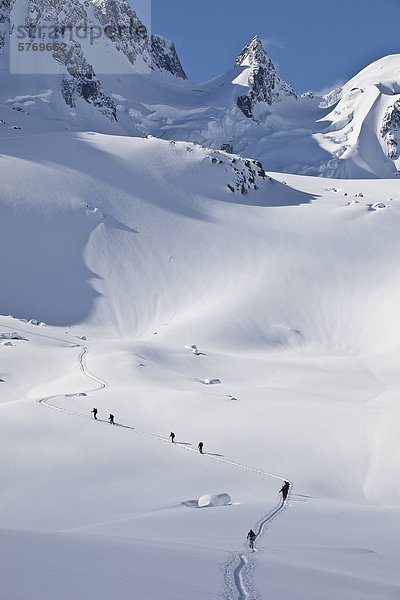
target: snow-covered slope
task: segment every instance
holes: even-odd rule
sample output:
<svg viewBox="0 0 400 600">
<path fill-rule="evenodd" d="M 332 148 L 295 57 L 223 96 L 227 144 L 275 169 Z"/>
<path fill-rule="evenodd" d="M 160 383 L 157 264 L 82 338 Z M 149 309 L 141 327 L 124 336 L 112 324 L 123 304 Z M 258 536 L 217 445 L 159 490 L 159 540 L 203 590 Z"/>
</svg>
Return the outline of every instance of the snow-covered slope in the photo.
<svg viewBox="0 0 400 600">
<path fill-rule="evenodd" d="M 5 598 L 78 600 L 140 597 L 194 600 L 208 595 L 230 599 L 239 597 L 241 584 L 255 596 L 309 599 L 311 595 L 356 600 L 392 600 L 399 592 L 397 575 L 399 486 L 397 398 L 400 384 L 397 365 L 400 288 L 398 284 L 400 199 L 395 181 L 331 180 L 267 172 L 254 160 L 188 143 L 85 132 L 60 132 L 47 121 L 10 107 L 2 109 L 0 159 L 2 166 L 0 241 L 1 314 L 0 323 L 1 382 L 0 549 L 4 573 L 2 591 Z M 247 531 L 280 506 L 278 492 L 284 478 L 293 481 L 291 500 L 259 538 L 255 556 L 242 549 Z M 205 494 L 230 494 L 232 505 L 198 508 L 197 499 Z M 89 419 L 93 406 L 99 408 L 99 422 Z M 195 450 L 200 439 L 206 444 L 203 457 Z M 114 413 L 118 427 L 107 424 L 108 413 Z M 167 440 L 171 430 L 177 434 L 176 446 Z"/>
<path fill-rule="evenodd" d="M 308 598 L 329 586 L 333 598 L 394 598 L 396 593 L 397 509 L 400 499 L 396 454 L 398 373 L 396 364 L 399 291 L 395 276 L 399 259 L 398 224 L 400 207 L 394 182 L 346 181 L 336 183 L 296 176 L 267 175 L 256 163 L 191 144 L 93 134 L 46 134 L 23 136 L 20 130 L 8 130 L 0 148 L 4 169 L 1 194 L 1 312 L 48 323 L 42 327 L 9 317 L 1 318 L 2 482 L 0 525 L 10 530 L 1 535 L 8 597 L 25 597 L 28 587 L 33 600 L 52 598 L 61 580 L 60 598 L 129 598 L 133 590 L 149 599 L 177 597 L 177 580 L 181 596 L 194 599 L 209 594 L 233 597 L 236 554 L 249 527 L 277 504 L 280 482 L 223 460 L 236 462 L 293 480 L 292 507 L 275 521 L 261 546 L 280 553 L 257 555 L 259 568 L 251 583 L 264 595 Z M 204 494 L 229 493 L 234 505 L 196 510 L 194 501 Z M 103 422 L 111 411 L 122 428 L 88 420 L 95 405 Z M 181 446 L 173 447 L 166 437 L 174 429 Z M 207 455 L 199 456 L 194 449 L 202 438 Z M 20 561 L 25 565 L 23 578 L 16 576 Z M 86 577 L 93 569 L 109 576 Z M 26 340 L 10 339 L 13 330 Z M 41 405 L 34 400 L 54 395 Z M 198 345 L 197 354 L 184 346 Z"/>
<path fill-rule="evenodd" d="M 400 55 L 392 55 L 377 61 L 367 67 L 352 79 L 341 89 L 339 101 L 324 120 L 329 122 L 328 128 L 317 138 L 322 146 L 335 157 L 330 163 L 331 172 L 341 177 L 363 177 L 367 176 L 388 177 L 398 176 L 400 163 L 398 150 L 400 121 L 399 103 L 400 95 Z"/>
<path fill-rule="evenodd" d="M 155 330 L 167 336 L 171 326 L 184 329 L 186 320 L 196 315 L 196 330 L 192 334 L 216 341 L 239 335 L 231 326 L 240 305 L 242 326 L 238 321 L 241 341 L 253 346 L 256 332 L 265 345 L 281 342 L 356 352 L 374 348 L 379 338 L 384 346 L 397 340 L 392 327 L 386 319 L 389 310 L 397 312 L 397 296 L 392 297 L 382 320 L 365 318 L 375 313 L 376 296 L 363 293 L 371 280 L 382 277 L 382 286 L 393 287 L 392 271 L 399 260 L 396 251 L 385 257 L 389 237 L 397 247 L 397 230 L 392 215 L 397 209 L 396 185 L 350 183 L 340 192 L 325 192 L 328 183 L 318 180 L 294 180 L 268 177 L 260 164 L 222 152 L 212 151 L 192 144 L 123 137 L 112 137 L 94 133 L 26 136 L 12 129 L 4 145 L 8 166 L 2 185 L 3 214 L 1 239 L 4 291 L 2 297 L 2 312 L 23 315 L 32 310 L 36 319 L 61 325 L 84 320 L 103 335 L 151 336 Z M 354 239 L 368 239 L 376 226 L 375 213 L 367 208 L 379 202 L 388 207 L 376 216 L 388 222 L 385 237 L 376 236 L 367 249 L 373 259 L 364 267 L 366 247 L 354 245 Z M 307 301 L 295 303 L 289 310 L 283 300 L 289 292 L 300 298 L 305 284 L 311 290 L 315 286 Z M 291 268 L 291 253 L 303 254 L 302 271 Z M 365 194 L 356 205 L 345 206 L 360 191 Z M 19 237 L 14 236 L 12 224 L 18 216 Z M 345 313 L 337 314 L 337 304 L 347 306 Z M 294 231 L 290 213 L 296 211 L 296 226 Z M 339 272 L 325 267 L 339 264 L 343 267 Z M 318 263 L 323 257 L 327 262 L 321 273 Z M 323 314 L 324 328 L 313 316 Z M 338 216 L 330 227 L 329 211 Z M 346 238 L 350 240 L 351 256 L 346 252 Z M 330 243 L 326 243 L 327 227 L 331 228 Z M 258 290 L 255 296 L 248 293 L 249 287 Z M 37 239 L 28 234 L 31 230 L 37 231 Z M 315 258 L 316 235 L 320 242 Z M 47 255 L 47 247 L 55 247 L 51 255 Z M 315 201 L 315 208 L 310 213 L 309 204 Z M 349 214 L 360 218 L 348 221 Z M 352 287 L 357 277 L 356 293 Z M 314 278 L 315 267 L 320 275 Z"/>
</svg>

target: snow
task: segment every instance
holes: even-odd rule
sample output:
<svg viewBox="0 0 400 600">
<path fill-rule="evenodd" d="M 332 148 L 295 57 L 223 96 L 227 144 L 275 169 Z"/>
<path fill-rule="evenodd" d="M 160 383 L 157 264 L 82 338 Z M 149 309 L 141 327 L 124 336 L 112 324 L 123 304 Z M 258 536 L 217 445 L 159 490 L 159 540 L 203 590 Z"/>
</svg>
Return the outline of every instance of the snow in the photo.
<svg viewBox="0 0 400 600">
<path fill-rule="evenodd" d="M 225 506 L 233 504 L 231 498 L 227 493 L 221 493 L 219 494 L 205 494 L 201 496 L 198 500 L 198 508 L 206 507 Z"/>
<path fill-rule="evenodd" d="M 0 552 L 3 575 L 0 598 L 43 600 L 156 598 L 195 600 L 205 597 L 237 598 L 239 578 L 252 597 L 292 599 L 390 600 L 398 597 L 400 470 L 398 461 L 399 327 L 400 287 L 398 281 L 400 199 L 396 179 L 324 179 L 270 171 L 244 194 L 227 188 L 239 173 L 247 172 L 246 159 L 183 142 L 98 133 L 94 126 L 82 132 L 59 130 L 41 117 L 1 108 L 11 125 L 31 123 L 21 131 L 1 130 L 0 155 L 2 170 L 0 238 L 1 313 L 0 322 L 1 417 L 0 422 Z M 245 543 L 249 527 L 264 529 L 250 558 Z M 293 482 L 288 502 L 282 507 L 279 492 L 284 479 Z M 242 555 L 246 575 L 234 577 Z M 99 408 L 97 423 L 90 415 L 93 407 Z M 171 430 L 177 434 L 174 445 L 167 439 Z M 115 416 L 115 427 L 106 421 L 111 411 Z M 196 449 L 202 439 L 204 455 Z"/>
</svg>

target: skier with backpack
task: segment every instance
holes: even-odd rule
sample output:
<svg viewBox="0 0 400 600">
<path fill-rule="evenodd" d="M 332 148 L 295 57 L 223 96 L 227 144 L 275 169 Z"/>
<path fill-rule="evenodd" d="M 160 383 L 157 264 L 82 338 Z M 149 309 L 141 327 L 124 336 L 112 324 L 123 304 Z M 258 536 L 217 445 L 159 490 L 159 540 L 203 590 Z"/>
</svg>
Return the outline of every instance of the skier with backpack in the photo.
<svg viewBox="0 0 400 600">
<path fill-rule="evenodd" d="M 109 420 L 110 424 L 115 425 L 114 419 L 114 415 L 110 413 L 109 418 Z"/>
<path fill-rule="evenodd" d="M 91 412 L 92 414 L 93 412 L 93 416 L 94 420 L 97 420 L 97 416 L 98 410 L 97 408 L 93 408 Z"/>
<path fill-rule="evenodd" d="M 204 446 L 203 442 L 199 442 L 198 447 L 199 452 L 202 454 L 203 454 L 203 446 Z"/>
<path fill-rule="evenodd" d="M 254 550 L 254 543 L 256 539 L 256 535 L 254 531 L 251 528 L 249 532 L 247 535 L 247 540 L 249 541 L 249 545 L 250 549 Z"/>
<path fill-rule="evenodd" d="M 283 502 L 285 502 L 289 492 L 290 484 L 288 481 L 285 481 L 280 491 L 280 493 L 282 493 Z"/>
<path fill-rule="evenodd" d="M 171 431 L 170 436 L 169 434 L 169 438 L 170 438 L 172 443 L 174 443 L 175 437 L 175 433 Z"/>
</svg>

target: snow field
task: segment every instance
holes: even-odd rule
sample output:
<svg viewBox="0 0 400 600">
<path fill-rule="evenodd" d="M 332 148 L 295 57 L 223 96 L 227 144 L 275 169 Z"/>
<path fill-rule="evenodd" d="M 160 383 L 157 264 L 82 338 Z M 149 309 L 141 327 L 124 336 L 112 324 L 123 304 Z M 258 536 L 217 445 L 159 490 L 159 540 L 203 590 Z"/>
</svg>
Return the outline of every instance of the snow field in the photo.
<svg viewBox="0 0 400 600">
<path fill-rule="evenodd" d="M 297 443 L 291 452 L 291 437 L 282 432 L 283 419 L 272 402 L 264 403 L 264 416 L 259 432 L 252 405 L 242 399 L 233 404 L 224 397 L 226 423 L 228 407 L 247 404 L 247 414 L 252 414 L 251 434 L 238 444 L 230 441 L 230 432 L 243 430 L 244 416 L 239 429 L 229 415 L 229 430 L 220 423 L 218 437 L 212 432 L 216 417 L 208 400 L 201 398 L 191 405 L 190 425 L 181 414 L 182 404 L 169 401 L 168 392 L 159 397 L 172 383 L 171 372 L 165 364 L 174 360 L 176 375 L 180 361 L 203 359 L 184 350 L 181 354 L 159 348 L 157 370 L 148 375 L 152 360 L 145 357 L 146 344 L 132 350 L 129 342 L 89 342 L 88 367 L 91 372 L 101 373 L 108 387 L 88 396 L 59 397 L 48 401 L 68 412 L 53 411 L 33 401 L 4 404 L 2 425 L 2 477 L 5 484 L 2 496 L 4 526 L 21 531 L 7 532 L 6 538 L 16 554 L 7 552 L 8 585 L 24 594 L 24 579 L 15 587 L 15 557 L 25 555 L 28 566 L 35 574 L 31 597 L 53 593 L 52 572 L 65 582 L 65 599 L 76 593 L 80 597 L 103 597 L 116 584 L 122 598 L 128 597 L 128 583 L 136 593 L 147 593 L 151 599 L 163 590 L 195 598 L 199 591 L 223 590 L 219 566 L 227 562 L 229 553 L 239 548 L 249 527 L 278 502 L 279 482 L 218 461 L 218 457 L 201 456 L 169 442 L 167 438 L 172 421 L 179 441 L 189 445 L 192 435 L 181 436 L 182 429 L 207 432 L 206 452 L 225 455 L 225 448 L 232 449 L 233 459 L 251 459 L 250 466 L 279 466 L 278 454 L 296 476 L 289 508 L 268 529 L 256 558 L 255 585 L 265 595 L 282 590 L 281 573 L 289 572 L 297 589 L 299 575 L 306 584 L 299 597 L 307 598 L 310 590 L 323 589 L 329 580 L 333 594 L 340 590 L 361 598 L 363 593 L 380 593 L 383 598 L 395 598 L 396 583 L 384 579 L 391 570 L 397 546 L 393 517 L 397 512 L 378 508 L 351 494 L 350 487 L 341 494 L 344 471 L 350 468 L 344 461 L 334 470 L 321 453 L 322 443 L 317 441 L 320 469 L 312 485 L 304 484 L 304 472 L 309 472 L 310 459 Z M 230 490 L 233 506 L 198 509 L 182 505 L 204 493 L 224 491 Z M 295 416 L 290 402 L 290 421 L 297 423 L 297 441 L 309 437 L 317 422 L 309 420 L 311 413 Z M 134 429 L 125 429 L 89 419 L 92 405 L 99 406 L 99 417 L 107 417 L 111 405 L 117 421 Z M 328 479 L 341 497 L 333 503 L 330 488 L 324 502 L 313 497 L 322 494 Z M 348 555 L 357 557 L 358 577 L 348 576 Z M 365 579 L 366 564 L 371 562 L 371 553 L 375 556 L 373 584 Z M 109 572 L 108 584 L 101 578 L 87 577 L 87 569 Z M 157 565 L 158 580 L 149 582 L 149 563 Z M 331 454 L 338 455 L 333 438 L 324 437 Z M 294 589 L 288 581 L 283 587 L 284 597 L 290 597 Z M 70 365 L 70 349 L 65 348 L 62 367 Z M 342 402 L 337 424 L 350 412 Z M 268 422 L 281 423 L 273 438 Z M 63 338 L 61 332 L 46 327 L 46 334 Z M 154 427 L 149 432 L 165 439 L 144 434 L 146 421 Z M 124 573 L 129 556 L 133 581 Z M 46 558 L 46 570 L 39 568 L 36 557 Z M 347 432 L 338 427 L 338 441 L 342 444 Z M 156 419 L 162 404 L 168 404 L 168 410 Z M 188 394 L 175 386 L 174 397 Z M 50 382 L 44 393 L 58 392 Z M 32 543 L 38 550 L 32 554 L 26 553 Z M 2 324 L 12 321 L 16 330 L 15 319 L 2 319 Z M 169 414 L 168 428 L 160 429 Z M 170 582 L 179 580 L 179 592 Z M 222 360 L 210 353 L 216 365 Z M 215 394 L 211 401 L 218 402 L 221 394 Z M 140 430 L 129 418 L 140 421 Z M 365 526 L 373 521 L 376 531 Z M 29 343 L 36 345 L 34 333 Z M 25 461 L 29 451 L 33 460 Z M 351 486 L 359 485 L 354 477 Z M 98 592 L 99 582 L 105 588 Z M 301 543 L 301 553 L 295 548 Z"/>
<path fill-rule="evenodd" d="M 333 597 L 393 599 L 398 592 L 393 561 L 398 549 L 399 468 L 397 458 L 398 330 L 398 199 L 395 181 L 333 181 L 275 174 L 245 196 L 229 191 L 230 165 L 210 163 L 209 151 L 193 145 L 112 136 L 63 134 L 0 142 L 7 162 L 0 195 L 3 217 L 0 224 L 1 313 L 48 323 L 43 328 L 8 317 L 0 318 L 0 334 L 15 331 L 28 338 L 0 348 L 1 465 L 0 526 L 3 530 L 1 546 L 7 574 L 4 597 L 53 599 L 56 579 L 63 584 L 58 597 L 91 599 L 133 596 L 195 599 L 224 593 L 224 566 L 232 554 L 240 552 L 248 529 L 278 504 L 281 481 L 227 462 L 239 463 L 294 481 L 290 505 L 268 527 L 255 561 L 254 586 L 263 597 L 304 598 L 329 594 Z M 204 494 L 230 493 L 233 506 L 194 508 L 189 504 Z M 79 366 L 83 346 L 89 348 L 83 359 L 90 373 L 106 383 L 106 388 L 86 376 Z M 377 201 L 389 205 L 386 210 L 368 210 Z M 52 410 L 36 400 L 53 395 L 47 402 L 60 410 Z M 168 442 L 169 431 L 174 430 L 181 445 Z M 99 409 L 99 423 L 89 417 L 94 405 Z M 106 420 L 112 411 L 119 426 L 111 427 Z M 16 580 L 22 561 L 28 575 Z M 206 456 L 195 451 L 202 439 Z M 218 385 L 202 385 L 200 381 L 216 379 Z M 189 350 L 196 344 L 199 356 Z"/>
</svg>

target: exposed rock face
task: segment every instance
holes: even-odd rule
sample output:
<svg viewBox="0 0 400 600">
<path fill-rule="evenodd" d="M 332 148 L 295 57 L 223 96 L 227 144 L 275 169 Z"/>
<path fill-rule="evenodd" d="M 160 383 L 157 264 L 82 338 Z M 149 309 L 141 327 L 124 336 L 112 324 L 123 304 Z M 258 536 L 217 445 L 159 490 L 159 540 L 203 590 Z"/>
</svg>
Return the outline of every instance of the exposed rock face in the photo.
<svg viewBox="0 0 400 600">
<path fill-rule="evenodd" d="M 400 100 L 397 100 L 394 104 L 387 109 L 384 115 L 380 131 L 381 137 L 385 140 L 387 148 L 387 157 L 393 160 L 397 160 L 400 156 L 399 148 L 400 140 Z"/>
<path fill-rule="evenodd" d="M 60 45 L 53 53 L 54 59 L 64 66 L 65 66 L 70 77 L 64 76 L 61 85 L 61 92 L 66 103 L 70 108 L 75 108 L 77 99 L 80 97 L 97 108 L 105 116 L 111 120 L 117 120 L 115 102 L 103 90 L 100 81 L 98 81 L 92 67 L 87 61 L 79 44 L 75 43 L 70 45 L 65 49 Z"/>
<path fill-rule="evenodd" d="M 6 35 L 6 31 L 9 26 L 9 18 L 10 14 L 11 0 L 0 0 L 0 53 L 3 48 L 5 44 Z"/>
<path fill-rule="evenodd" d="M 183 69 L 177 54 L 175 46 L 170 40 L 158 35 L 151 35 L 151 50 L 153 62 L 152 64 L 153 68 L 157 68 L 162 71 L 166 71 L 179 78 L 188 79 Z"/>
<path fill-rule="evenodd" d="M 61 91 L 65 101 L 68 106 L 75 108 L 77 99 L 81 97 L 87 102 L 94 105 L 105 116 L 111 120 L 117 120 L 115 104 L 111 98 L 104 93 L 100 83 L 97 79 L 82 75 L 69 78 L 64 77 L 61 86 Z"/>
<path fill-rule="evenodd" d="M 296 94 L 291 86 L 279 78 L 275 67 L 262 46 L 261 40 L 256 36 L 243 50 L 236 61 L 235 66 L 249 68 L 248 84 L 250 89 L 247 95 L 238 96 L 237 103 L 240 110 L 249 118 L 254 118 L 254 108 L 258 103 L 263 102 L 271 105 L 282 97 L 287 96 L 297 98 Z"/>
<path fill-rule="evenodd" d="M 272 179 L 265 171 L 261 162 L 256 160 L 245 159 L 237 156 L 230 157 L 225 153 L 215 151 L 206 158 L 211 161 L 211 164 L 224 169 L 225 172 L 229 173 L 230 178 L 227 184 L 228 189 L 233 193 L 238 192 L 242 195 L 247 195 L 250 190 L 258 190 L 261 181 L 272 181 Z"/>
<path fill-rule="evenodd" d="M 127 0 L 24 0 L 22 17 L 23 21 L 14 24 L 24 29 L 26 42 L 55 41 L 52 51 L 46 52 L 47 65 L 50 73 L 54 72 L 54 61 L 62 67 L 55 70 L 63 75 L 61 86 L 61 92 L 67 104 L 73 107 L 79 97 L 92 104 L 111 120 L 116 120 L 116 108 L 111 96 L 104 91 L 100 75 L 110 71 L 103 71 L 103 57 L 117 49 L 110 68 L 117 69 L 121 65 L 121 73 L 129 73 L 129 64 L 140 67 L 138 72 L 165 71 L 179 78 L 186 78 L 173 43 L 159 36 L 151 36 Z M 7 31 L 12 24 L 14 0 L 0 0 L 0 56 L 7 41 Z M 92 49 L 95 43 L 99 49 L 99 54 L 88 53 L 89 46 Z M 52 38 L 44 40 L 43 30 L 48 35 L 51 30 Z M 21 5 L 17 10 L 21 13 Z"/>
<path fill-rule="evenodd" d="M 131 7 L 127 0 L 91 0 L 95 8 L 95 15 L 107 37 L 110 40 L 115 44 L 116 48 L 124 54 L 133 65 L 140 56 L 149 67 L 151 66 L 151 54 L 149 50 L 149 36 L 146 28 Z"/>
<path fill-rule="evenodd" d="M 143 63 L 148 69 L 165 71 L 179 78 L 186 78 L 173 43 L 160 36 L 150 36 L 146 28 L 127 0 L 88 0 L 84 2 L 80 0 L 26 0 L 25 28 L 29 38 L 39 40 L 42 26 L 52 29 L 58 41 L 68 43 L 69 62 L 74 61 L 72 54 L 77 53 L 76 62 L 82 63 L 83 49 L 82 39 L 86 39 L 92 45 L 93 39 L 100 44 L 104 40 L 111 42 L 121 55 L 121 61 L 125 56 L 132 65 L 138 62 Z M 10 13 L 10 6 L 15 0 L 0 0 L 0 24 L 5 22 Z M 52 57 L 64 64 L 61 56 Z"/>
</svg>

